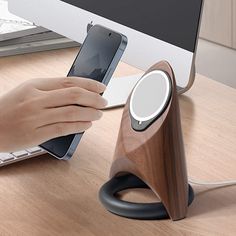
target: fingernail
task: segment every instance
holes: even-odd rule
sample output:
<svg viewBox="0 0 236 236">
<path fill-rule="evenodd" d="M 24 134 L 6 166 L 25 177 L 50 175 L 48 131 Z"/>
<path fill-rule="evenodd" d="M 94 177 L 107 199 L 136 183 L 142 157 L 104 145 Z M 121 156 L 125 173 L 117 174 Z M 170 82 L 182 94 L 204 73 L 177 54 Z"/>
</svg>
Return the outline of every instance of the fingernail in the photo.
<svg viewBox="0 0 236 236">
<path fill-rule="evenodd" d="M 108 101 L 104 98 L 103 97 L 104 101 L 104 105 L 107 106 L 108 105 Z"/>
<path fill-rule="evenodd" d="M 103 112 L 102 111 L 98 111 L 98 116 L 99 120 L 103 115 Z"/>
<path fill-rule="evenodd" d="M 101 83 L 100 84 L 100 89 L 104 91 L 105 90 L 107 86 Z"/>
</svg>

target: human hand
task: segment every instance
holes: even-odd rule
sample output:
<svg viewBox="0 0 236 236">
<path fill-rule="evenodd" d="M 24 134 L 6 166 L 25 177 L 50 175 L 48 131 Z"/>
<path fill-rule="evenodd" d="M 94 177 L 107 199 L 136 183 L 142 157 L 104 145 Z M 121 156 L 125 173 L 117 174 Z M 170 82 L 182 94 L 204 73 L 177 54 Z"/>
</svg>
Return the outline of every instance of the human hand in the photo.
<svg viewBox="0 0 236 236">
<path fill-rule="evenodd" d="M 105 108 L 107 102 L 100 94 L 104 92 L 106 86 L 93 80 L 74 77 L 65 77 L 67 78 L 41 79 L 36 79 L 25 82 L 0 98 L 0 152 L 11 152 L 35 146 L 54 138 L 76 133 L 82 132 L 91 127 L 93 121 L 100 119 L 102 115 L 101 109 Z"/>
</svg>

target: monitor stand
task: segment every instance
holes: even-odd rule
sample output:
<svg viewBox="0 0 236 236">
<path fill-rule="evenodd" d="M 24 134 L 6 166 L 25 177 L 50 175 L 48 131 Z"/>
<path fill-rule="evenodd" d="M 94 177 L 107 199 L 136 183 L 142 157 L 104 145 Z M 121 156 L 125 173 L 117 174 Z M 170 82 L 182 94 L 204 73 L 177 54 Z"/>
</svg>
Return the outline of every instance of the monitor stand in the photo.
<svg viewBox="0 0 236 236">
<path fill-rule="evenodd" d="M 123 77 L 113 77 L 110 81 L 105 92 L 104 92 L 103 96 L 108 102 L 108 104 L 106 108 L 104 109 L 109 109 L 123 106 L 125 105 L 128 98 L 131 93 L 131 92 L 138 81 L 142 76 L 144 74 L 140 73 L 142 74 L 137 74 L 129 76 Z"/>
<path fill-rule="evenodd" d="M 125 105 L 128 98 L 137 82 L 141 78 L 144 73 L 140 73 L 134 75 L 122 77 L 113 77 L 110 81 L 105 92 L 104 91 L 103 97 L 108 100 L 108 104 L 105 110 L 118 107 L 121 107 Z M 184 93 L 189 90 L 192 86 L 195 80 L 196 68 L 195 64 L 194 64 L 190 75 L 190 79 L 188 85 L 185 87 L 176 86 L 178 94 L 179 95 Z"/>
</svg>

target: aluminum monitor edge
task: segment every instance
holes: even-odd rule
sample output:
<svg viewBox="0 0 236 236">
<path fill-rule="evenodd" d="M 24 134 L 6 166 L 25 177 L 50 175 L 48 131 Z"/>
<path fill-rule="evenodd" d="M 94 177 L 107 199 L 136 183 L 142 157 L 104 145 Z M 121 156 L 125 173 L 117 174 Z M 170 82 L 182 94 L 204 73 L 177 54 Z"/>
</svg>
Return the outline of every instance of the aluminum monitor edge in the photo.
<svg viewBox="0 0 236 236">
<path fill-rule="evenodd" d="M 171 65 L 175 73 L 177 84 L 177 86 L 182 88 L 181 91 L 184 92 L 188 90 L 193 84 L 195 75 L 195 57 L 196 49 L 194 53 L 155 38 L 107 19 L 58 0 L 39 0 L 41 1 L 33 0 L 9 0 L 9 10 L 13 13 L 22 17 L 36 24 L 47 28 L 74 40 L 80 43 L 85 39 L 87 31 L 87 25 L 91 22 L 102 25 L 106 27 L 111 28 L 126 35 L 129 39 L 129 43 L 123 57 L 123 61 L 133 66 L 145 71 L 153 64 L 159 61 L 164 60 L 168 61 Z"/>
</svg>

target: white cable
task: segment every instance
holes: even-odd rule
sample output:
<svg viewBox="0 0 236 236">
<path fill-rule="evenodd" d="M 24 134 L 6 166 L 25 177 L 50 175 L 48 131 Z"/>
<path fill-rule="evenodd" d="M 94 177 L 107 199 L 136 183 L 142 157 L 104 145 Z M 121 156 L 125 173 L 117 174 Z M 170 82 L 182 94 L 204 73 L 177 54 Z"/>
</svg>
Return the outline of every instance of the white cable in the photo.
<svg viewBox="0 0 236 236">
<path fill-rule="evenodd" d="M 195 185 L 207 186 L 211 187 L 212 185 L 212 187 L 219 186 L 219 187 L 228 186 L 236 185 L 236 180 L 229 181 L 213 182 L 207 182 L 201 181 L 190 179 L 189 178 L 189 183 Z"/>
</svg>

